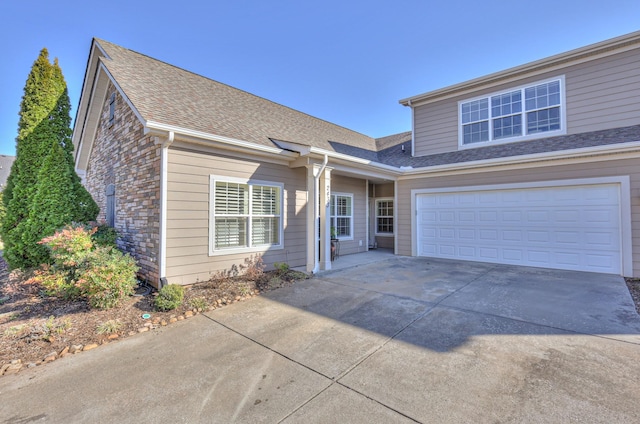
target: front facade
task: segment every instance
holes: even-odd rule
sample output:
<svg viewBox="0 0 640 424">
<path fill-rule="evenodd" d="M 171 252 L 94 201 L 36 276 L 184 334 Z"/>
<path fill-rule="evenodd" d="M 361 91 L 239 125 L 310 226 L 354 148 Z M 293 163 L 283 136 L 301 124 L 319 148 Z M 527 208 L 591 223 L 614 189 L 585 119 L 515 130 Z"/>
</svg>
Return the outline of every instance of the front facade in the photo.
<svg viewBox="0 0 640 424">
<path fill-rule="evenodd" d="M 203 281 L 220 272 L 241 272 L 247 258 L 259 253 L 268 267 L 279 261 L 314 272 L 331 268 L 331 238 L 337 239 L 341 255 L 363 252 L 371 248 L 388 248 L 400 255 L 425 256 L 640 276 L 640 173 L 637 169 L 640 142 L 640 33 L 635 33 L 464 83 L 400 101 L 412 109 L 413 131 L 376 140 L 100 40 L 93 42 L 74 133 L 77 169 L 102 210 L 100 217 L 121 231 L 120 245 L 139 259 L 143 277 L 155 285 Z"/>
</svg>

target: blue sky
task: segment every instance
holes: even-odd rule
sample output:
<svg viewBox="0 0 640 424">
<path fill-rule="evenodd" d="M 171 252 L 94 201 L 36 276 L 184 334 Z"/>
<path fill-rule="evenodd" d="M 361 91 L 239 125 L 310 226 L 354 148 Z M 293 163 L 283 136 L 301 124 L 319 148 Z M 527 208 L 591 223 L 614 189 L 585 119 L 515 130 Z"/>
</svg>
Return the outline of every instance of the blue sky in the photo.
<svg viewBox="0 0 640 424">
<path fill-rule="evenodd" d="M 75 116 L 92 37 L 98 37 L 365 134 L 380 137 L 410 129 L 410 110 L 398 104 L 398 100 L 613 37 L 640 30 L 640 0 L 595 1 L 591 0 L 484 1 L 344 0 L 339 1 L 261 0 L 210 1 L 112 0 L 106 2 L 25 0 L 0 2 L 0 154 L 14 154 L 20 103 L 26 78 L 41 48 L 47 47 L 52 58 L 57 56 L 67 82 Z"/>
</svg>

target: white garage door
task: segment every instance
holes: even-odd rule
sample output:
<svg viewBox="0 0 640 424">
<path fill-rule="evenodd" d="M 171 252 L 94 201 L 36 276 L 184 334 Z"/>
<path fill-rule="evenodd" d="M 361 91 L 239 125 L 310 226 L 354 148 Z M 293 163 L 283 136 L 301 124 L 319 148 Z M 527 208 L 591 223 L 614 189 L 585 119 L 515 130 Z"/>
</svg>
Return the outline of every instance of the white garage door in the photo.
<svg viewBox="0 0 640 424">
<path fill-rule="evenodd" d="M 613 184 L 572 186 L 497 190 L 426 193 L 416 195 L 417 219 L 417 255 L 422 256 L 458 259 L 574 270 L 579 270 L 621 274 L 621 245 L 619 184 Z"/>
</svg>

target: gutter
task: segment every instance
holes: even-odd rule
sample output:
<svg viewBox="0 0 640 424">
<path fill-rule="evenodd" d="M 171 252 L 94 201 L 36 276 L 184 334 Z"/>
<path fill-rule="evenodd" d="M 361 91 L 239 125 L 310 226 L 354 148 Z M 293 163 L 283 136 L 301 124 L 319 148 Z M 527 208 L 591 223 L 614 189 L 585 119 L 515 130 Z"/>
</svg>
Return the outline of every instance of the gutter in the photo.
<svg viewBox="0 0 640 424">
<path fill-rule="evenodd" d="M 195 142 L 209 141 L 221 143 L 236 150 L 246 151 L 248 149 L 263 153 L 289 157 L 293 158 L 298 157 L 296 153 L 291 152 L 278 148 L 240 140 L 224 136 L 197 131 L 175 126 L 163 124 L 151 121 L 147 121 L 144 126 L 144 135 L 153 134 L 164 136 L 169 133 L 179 134 L 181 139 L 188 139 Z"/>
<path fill-rule="evenodd" d="M 161 159 L 160 172 L 161 176 L 160 183 L 160 220 L 159 249 L 160 251 L 158 267 L 159 278 L 158 287 L 159 289 L 167 284 L 166 275 L 166 244 L 167 232 L 167 197 L 168 175 L 168 150 L 175 138 L 175 133 L 171 130 L 165 139 L 161 144 Z"/>
</svg>

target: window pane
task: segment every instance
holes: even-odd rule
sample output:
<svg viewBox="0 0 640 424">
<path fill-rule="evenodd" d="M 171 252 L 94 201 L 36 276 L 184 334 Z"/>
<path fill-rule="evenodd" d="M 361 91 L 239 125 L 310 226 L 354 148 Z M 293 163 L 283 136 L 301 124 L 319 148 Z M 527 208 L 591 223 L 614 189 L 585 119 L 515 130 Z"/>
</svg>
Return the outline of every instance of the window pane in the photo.
<svg viewBox="0 0 640 424">
<path fill-rule="evenodd" d="M 377 218 L 377 232 L 380 233 L 393 233 L 393 218 L 389 217 L 385 217 L 381 218 Z"/>
<path fill-rule="evenodd" d="M 546 109 L 534 112 L 527 113 L 527 134 L 532 134 L 542 132 L 558 130 L 560 129 L 560 107 L 555 107 L 550 109 Z"/>
<path fill-rule="evenodd" d="M 462 119 L 462 123 L 468 123 L 488 119 L 488 98 L 478 100 L 462 104 L 461 111 Z"/>
<path fill-rule="evenodd" d="M 507 93 L 492 97 L 492 115 L 494 118 L 499 116 L 510 115 L 515 113 L 519 113 L 521 109 L 521 96 L 520 91 L 516 91 Z"/>
<path fill-rule="evenodd" d="M 228 248 L 247 247 L 246 237 L 247 233 L 247 222 L 246 218 L 215 218 L 215 248 Z"/>
<path fill-rule="evenodd" d="M 279 190 L 277 187 L 265 186 L 252 186 L 252 213 L 255 215 L 280 215 L 280 201 Z"/>
<path fill-rule="evenodd" d="M 279 218 L 273 217 L 269 217 L 267 218 L 254 218 L 252 221 L 252 243 L 254 246 L 273 245 L 279 244 Z"/>
<path fill-rule="evenodd" d="M 560 85 L 559 81 L 554 81 L 549 83 L 540 84 L 534 87 L 530 87 L 525 90 L 526 108 L 529 111 L 536 109 L 545 108 L 549 106 L 560 105 Z"/>
<path fill-rule="evenodd" d="M 344 236 L 349 237 L 347 236 L 351 236 L 351 218 L 349 217 L 337 217 L 336 220 L 336 228 L 337 234 L 339 237 Z"/>
<path fill-rule="evenodd" d="M 463 143 L 466 144 L 479 142 L 488 141 L 489 137 L 488 126 L 488 122 L 484 122 L 476 123 L 467 125 L 463 127 L 464 131 L 463 139 Z"/>
<path fill-rule="evenodd" d="M 215 214 L 238 215 L 248 214 L 248 186 L 244 184 L 224 182 L 216 182 L 215 187 Z"/>
<path fill-rule="evenodd" d="M 522 135 L 521 115 L 514 115 L 509 117 L 494 119 L 493 122 L 494 127 L 493 134 L 493 138 L 496 139 L 518 136 Z"/>
</svg>

